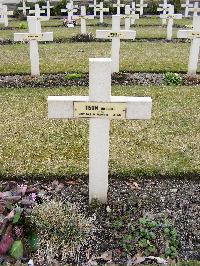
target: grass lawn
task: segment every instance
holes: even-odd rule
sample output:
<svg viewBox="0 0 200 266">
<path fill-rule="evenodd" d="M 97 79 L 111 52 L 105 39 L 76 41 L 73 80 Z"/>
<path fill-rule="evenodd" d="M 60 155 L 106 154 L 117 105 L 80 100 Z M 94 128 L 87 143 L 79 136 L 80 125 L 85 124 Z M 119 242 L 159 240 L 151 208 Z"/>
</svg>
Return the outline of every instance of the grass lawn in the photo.
<svg viewBox="0 0 200 266">
<path fill-rule="evenodd" d="M 152 96 L 153 102 L 152 119 L 148 121 L 112 121 L 110 133 L 110 173 L 115 175 L 134 176 L 144 175 L 151 176 L 169 175 L 182 177 L 189 174 L 200 174 L 200 156 L 199 151 L 200 147 L 199 116 L 199 102 L 200 92 L 198 88 L 192 87 L 138 87 L 140 86 L 130 87 L 115 86 L 112 91 L 112 95 Z M 69 87 L 71 88 L 39 89 L 1 89 L 1 122 L 1 151 L 0 162 L 1 168 L 0 172 L 1 178 L 28 176 L 41 176 L 45 179 L 49 179 L 48 175 L 67 176 L 80 174 L 84 176 L 88 171 L 88 120 L 47 120 L 47 95 L 88 95 L 88 88 L 83 88 Z"/>
<path fill-rule="evenodd" d="M 188 43 L 162 43 L 140 42 L 121 42 L 120 59 L 120 71 L 138 72 L 136 71 L 145 72 L 164 72 L 168 71 L 179 72 L 187 72 L 188 59 L 190 44 Z M 41 73 L 53 73 L 76 72 L 88 72 L 88 59 L 94 57 L 110 57 L 111 46 L 110 42 L 101 43 L 95 42 L 90 43 L 56 43 L 40 44 L 40 67 Z M 25 44 L 18 44 L 14 45 L 6 45 L 1 47 L 0 62 L 0 74 L 30 73 L 29 45 Z M 200 70 L 200 64 L 198 67 L 198 73 Z"/>
</svg>

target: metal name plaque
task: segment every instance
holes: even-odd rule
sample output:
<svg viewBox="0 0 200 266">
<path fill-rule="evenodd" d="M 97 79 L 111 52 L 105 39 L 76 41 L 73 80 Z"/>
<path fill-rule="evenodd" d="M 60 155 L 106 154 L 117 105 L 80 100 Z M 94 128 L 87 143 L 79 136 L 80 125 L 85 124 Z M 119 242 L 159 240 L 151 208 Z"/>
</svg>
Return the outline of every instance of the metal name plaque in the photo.
<svg viewBox="0 0 200 266">
<path fill-rule="evenodd" d="M 118 119 L 125 119 L 126 117 L 126 103 L 116 103 L 96 102 L 74 102 L 74 117 L 77 118 L 99 118 Z"/>
<path fill-rule="evenodd" d="M 33 40 L 42 41 L 43 34 L 42 33 L 40 34 L 29 34 L 23 39 L 26 41 Z"/>
<path fill-rule="evenodd" d="M 124 37 L 124 34 L 123 33 L 115 32 L 110 32 L 112 33 L 108 33 L 107 37 L 109 38 L 120 37 L 120 38 Z"/>
<path fill-rule="evenodd" d="M 200 32 L 189 32 L 188 37 L 191 38 L 200 38 Z"/>
</svg>

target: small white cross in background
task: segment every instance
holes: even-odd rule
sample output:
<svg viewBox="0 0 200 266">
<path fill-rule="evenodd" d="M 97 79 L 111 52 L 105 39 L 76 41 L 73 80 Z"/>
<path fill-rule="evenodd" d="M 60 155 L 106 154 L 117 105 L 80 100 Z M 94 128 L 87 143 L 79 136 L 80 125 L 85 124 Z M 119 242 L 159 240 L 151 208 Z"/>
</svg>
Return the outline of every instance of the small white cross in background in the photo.
<svg viewBox="0 0 200 266">
<path fill-rule="evenodd" d="M 169 4 L 168 5 L 167 0 L 164 0 L 163 4 L 159 4 L 159 8 L 157 8 L 157 12 L 158 11 L 162 12 L 163 15 L 166 15 L 168 11 L 168 9 L 171 4 Z M 162 20 L 162 24 L 165 25 L 166 25 L 167 21 L 164 17 Z"/>
<path fill-rule="evenodd" d="M 189 0 L 186 0 L 186 3 L 185 4 L 181 4 L 181 7 L 185 7 L 185 17 L 188 17 L 189 8 L 192 8 L 193 6 L 193 4 L 191 4 L 190 5 Z"/>
<path fill-rule="evenodd" d="M 98 6 L 96 2 L 96 0 L 94 0 L 94 4 L 90 4 L 89 7 L 93 7 L 94 9 L 94 15 L 96 18 L 96 9 Z"/>
<path fill-rule="evenodd" d="M 144 4 L 144 0 L 140 0 L 140 4 L 136 4 L 136 8 L 137 6 L 139 8 L 140 16 L 142 16 L 144 12 L 144 7 L 147 7 L 147 4 Z"/>
<path fill-rule="evenodd" d="M 188 74 L 191 75 L 196 75 L 197 68 L 198 64 L 199 57 L 200 43 L 200 16 L 194 16 L 193 19 L 193 30 L 179 30 L 177 34 L 177 37 L 180 38 L 188 38 L 192 40 L 191 43 L 189 59 L 188 68 Z"/>
<path fill-rule="evenodd" d="M 31 8 L 26 6 L 26 1 L 24 0 L 22 2 L 23 7 L 22 5 L 22 7 L 18 7 L 18 10 L 22 10 L 23 11 L 23 15 L 26 16 L 26 14 L 27 16 L 26 11 L 30 9 Z"/>
<path fill-rule="evenodd" d="M 61 10 L 62 13 L 66 13 L 67 11 L 68 15 L 68 24 L 71 24 L 72 22 L 72 18 L 73 14 L 77 12 L 77 9 L 73 7 L 73 4 L 72 3 L 69 3 L 66 5 L 66 9 L 61 9 Z"/>
<path fill-rule="evenodd" d="M 200 14 L 199 2 L 195 2 L 194 5 L 194 7 L 192 8 L 188 7 L 190 8 L 188 8 L 189 12 L 193 12 L 193 16 L 197 16 L 198 14 L 199 12 Z"/>
<path fill-rule="evenodd" d="M 171 5 L 170 6 L 168 9 L 168 14 L 163 15 L 162 13 L 160 16 L 160 18 L 164 18 L 167 19 L 167 40 L 171 40 L 172 38 L 173 21 L 175 19 L 182 19 L 182 14 L 174 14 L 174 7 L 175 6 Z"/>
<path fill-rule="evenodd" d="M 6 27 L 8 26 L 8 16 L 12 16 L 13 15 L 13 11 L 8 11 L 7 5 L 2 5 L 1 3 L 0 8 L 0 24 L 4 24 L 5 28 Z"/>
<path fill-rule="evenodd" d="M 53 41 L 53 33 L 51 32 L 41 32 L 41 26 L 40 19 L 34 16 L 27 16 L 28 25 L 29 31 L 29 33 L 14 33 L 14 41 L 20 41 L 22 42 L 29 41 L 30 51 L 31 72 L 31 74 L 32 76 L 36 76 L 40 75 L 39 66 L 39 58 L 38 45 L 38 41 Z"/>
<path fill-rule="evenodd" d="M 75 20 L 80 19 L 81 19 L 81 34 L 86 34 L 86 20 L 89 19 L 94 19 L 94 15 L 86 15 L 86 8 L 85 6 L 81 6 L 81 15 L 78 15 L 72 16 L 72 19 L 77 19 Z"/>
<path fill-rule="evenodd" d="M 136 13 L 136 11 L 140 11 L 139 7 L 138 9 L 137 7 L 136 9 L 135 2 L 133 2 L 131 3 L 131 7 L 130 11 L 131 9 L 131 14 L 134 16 Z M 135 20 L 133 17 L 131 20 L 131 24 L 132 26 L 135 22 Z"/>
<path fill-rule="evenodd" d="M 89 59 L 89 96 L 48 96 L 48 119 L 66 119 L 89 118 L 89 188 L 89 202 L 91 202 L 94 198 L 103 203 L 107 203 L 108 181 L 109 141 L 110 119 L 133 119 L 142 120 L 151 118 L 152 101 L 150 97 L 135 97 L 115 96 L 111 96 L 111 59 L 103 58 L 97 58 L 93 59 Z"/>
<path fill-rule="evenodd" d="M 42 9 L 46 9 L 47 11 L 47 18 L 50 19 L 50 9 L 54 7 L 52 6 L 51 6 L 49 1 L 47 1 L 46 4 L 46 6 L 42 6 Z"/>
<path fill-rule="evenodd" d="M 96 12 L 100 12 L 100 23 L 103 23 L 104 13 L 105 12 L 109 12 L 109 8 L 104 8 L 103 6 L 103 2 L 99 2 L 101 3 L 97 6 L 96 11 Z"/>
<path fill-rule="evenodd" d="M 139 14 L 131 14 L 131 10 L 130 5 L 126 5 L 125 8 L 125 15 L 120 15 L 122 16 L 120 17 L 125 19 L 125 30 L 130 30 L 131 22 L 131 20 L 139 19 Z"/>
<path fill-rule="evenodd" d="M 121 7 L 124 7 L 124 4 L 122 4 L 121 5 L 120 0 L 117 0 L 117 3 L 112 5 L 114 6 L 112 7 L 116 7 L 117 9 L 117 15 L 120 15 L 122 13 L 120 11 Z"/>
<path fill-rule="evenodd" d="M 130 39 L 134 40 L 136 35 L 136 31 L 130 30 L 120 30 L 120 15 L 113 15 L 112 18 L 112 30 L 97 30 L 96 33 L 96 38 L 107 39 L 112 39 L 111 57 L 112 61 L 112 73 L 117 72 L 119 72 L 119 63 L 120 43 L 120 39 Z"/>
<path fill-rule="evenodd" d="M 41 10 L 39 6 L 39 4 L 35 4 L 35 10 L 29 10 L 29 14 L 35 14 L 35 17 L 40 19 L 40 21 L 46 21 L 49 19 L 45 16 L 42 16 L 40 15 L 45 13 L 45 10 Z"/>
</svg>

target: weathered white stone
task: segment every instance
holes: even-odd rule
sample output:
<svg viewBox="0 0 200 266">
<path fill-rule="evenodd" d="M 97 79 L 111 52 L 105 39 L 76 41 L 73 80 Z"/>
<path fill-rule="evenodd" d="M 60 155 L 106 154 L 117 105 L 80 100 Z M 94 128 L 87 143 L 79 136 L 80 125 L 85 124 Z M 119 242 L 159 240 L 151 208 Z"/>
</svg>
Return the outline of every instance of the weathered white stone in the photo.
<svg viewBox="0 0 200 266">
<path fill-rule="evenodd" d="M 26 1 L 24 0 L 22 2 L 22 7 L 18 7 L 18 10 L 22 10 L 23 11 L 23 15 L 26 16 L 27 14 L 26 15 L 27 11 L 28 10 L 31 8 L 26 6 Z"/>
<path fill-rule="evenodd" d="M 72 23 L 72 18 L 73 14 L 77 12 L 77 10 L 78 9 L 74 8 L 73 3 L 69 2 L 71 3 L 67 3 L 66 8 L 67 9 L 61 9 L 62 14 L 63 13 L 66 13 L 67 11 L 68 15 L 68 22 L 69 24 Z"/>
<path fill-rule="evenodd" d="M 49 20 L 51 15 L 50 12 L 51 8 L 53 8 L 53 6 L 51 6 L 49 1 L 47 0 L 46 2 L 46 6 L 42 6 L 42 9 L 46 9 L 47 15 L 48 20 Z"/>
<path fill-rule="evenodd" d="M 193 19 L 193 30 L 179 30 L 177 34 L 177 37 L 180 38 L 188 38 L 192 40 L 191 43 L 189 59 L 188 68 L 188 74 L 191 75 L 196 75 L 197 68 L 198 64 L 199 57 L 200 43 L 200 16 L 194 16 Z"/>
<path fill-rule="evenodd" d="M 193 12 L 193 16 L 197 16 L 198 14 L 199 12 L 200 14 L 200 11 L 199 2 L 195 2 L 194 5 L 194 7 L 193 8 L 189 7 L 188 10 L 189 12 Z"/>
<path fill-rule="evenodd" d="M 168 11 L 168 9 L 171 4 L 169 4 L 168 5 L 167 0 L 164 0 L 163 4 L 159 4 L 159 8 L 157 8 L 157 12 L 158 11 L 162 12 L 163 15 L 166 15 Z M 167 24 L 167 20 L 164 18 L 162 18 L 162 24 L 165 25 Z"/>
<path fill-rule="evenodd" d="M 144 12 L 144 7 L 147 7 L 147 4 L 144 4 L 144 0 L 140 0 L 140 4 L 136 4 L 136 7 L 138 7 L 140 11 L 138 12 L 140 12 L 140 16 L 142 16 Z"/>
<path fill-rule="evenodd" d="M 100 12 L 100 23 L 103 23 L 103 20 L 104 16 L 103 18 L 104 12 L 109 12 L 109 8 L 104 8 L 103 6 L 103 2 L 99 2 L 101 3 L 96 7 L 96 12 Z"/>
<path fill-rule="evenodd" d="M 138 9 L 137 7 L 136 9 L 135 2 L 132 2 L 131 5 L 131 16 L 132 14 L 133 18 L 131 18 L 131 24 L 132 26 L 135 22 L 135 18 L 134 18 L 136 14 L 136 11 L 140 11 L 139 7 Z"/>
<path fill-rule="evenodd" d="M 86 20 L 90 19 L 94 19 L 94 15 L 86 15 L 86 8 L 85 6 L 81 6 L 81 15 L 78 15 L 72 16 L 72 19 L 78 20 L 79 18 L 81 21 L 81 34 L 85 34 L 87 33 L 86 28 Z"/>
<path fill-rule="evenodd" d="M 93 7 L 94 9 L 94 15 L 96 18 L 96 9 L 98 6 L 96 2 L 96 0 L 94 0 L 94 4 L 89 4 L 89 7 Z"/>
<path fill-rule="evenodd" d="M 85 96 L 48 96 L 48 119 L 65 119 L 77 117 L 75 115 L 76 109 L 75 107 L 77 103 L 85 102 L 85 106 L 95 103 L 97 105 L 114 103 L 118 105 L 122 104 L 124 107 L 125 119 L 150 119 L 151 115 L 152 101 L 150 97 L 135 97 L 115 96 L 111 96 L 111 59 L 103 58 L 89 59 L 89 97 Z M 93 118 L 92 115 L 93 111 L 90 112 L 89 145 L 89 201 L 96 199 L 104 203 L 107 202 L 108 182 L 108 172 L 109 150 L 109 137 L 110 119 L 105 116 L 101 116 L 100 118 Z M 114 116 L 111 118 L 113 119 L 120 118 Z M 100 110 L 99 112 L 105 112 Z"/>
<path fill-rule="evenodd" d="M 8 11 L 7 5 L 2 5 L 1 3 L 0 8 L 0 24 L 4 24 L 5 27 L 9 26 L 8 25 L 8 16 L 9 16 L 13 15 L 13 11 Z"/>
<path fill-rule="evenodd" d="M 29 33 L 14 33 L 14 41 L 29 41 L 30 47 L 30 54 L 31 70 L 31 74 L 32 76 L 36 76 L 40 75 L 39 66 L 39 58 L 38 45 L 38 41 L 53 41 L 53 33 L 51 32 L 46 32 L 42 33 L 41 31 L 41 27 L 40 18 L 38 18 L 34 16 L 27 16 L 28 25 L 29 31 Z"/>
<path fill-rule="evenodd" d="M 131 20 L 139 19 L 139 14 L 131 14 L 131 10 L 130 5 L 126 5 L 125 8 L 125 15 L 120 15 L 122 16 L 120 17 L 125 19 L 125 30 L 130 30 L 131 22 Z"/>
<path fill-rule="evenodd" d="M 124 7 L 124 4 L 122 4 L 121 5 L 120 0 L 117 0 L 117 3 L 112 5 L 114 6 L 112 7 L 116 7 L 117 9 L 117 15 L 120 15 L 122 13 L 120 11 L 121 7 Z"/>
<path fill-rule="evenodd" d="M 39 19 L 41 21 L 47 21 L 48 19 L 48 17 L 46 16 L 42 16 L 40 15 L 45 13 L 45 10 L 41 10 L 39 6 L 39 4 L 35 4 L 35 10 L 29 10 L 29 14 L 35 14 L 35 17 Z"/>
<path fill-rule="evenodd" d="M 171 40 L 172 38 L 173 21 L 175 19 L 182 19 L 182 14 L 174 14 L 174 6 L 172 5 L 170 5 L 168 9 L 168 14 L 164 14 L 166 15 L 162 14 L 161 13 L 160 18 L 164 18 L 167 19 L 167 40 Z"/>
<path fill-rule="evenodd" d="M 112 61 L 112 73 L 117 72 L 119 72 L 119 63 L 120 43 L 120 39 L 130 39 L 134 40 L 136 35 L 136 32 L 132 30 L 120 30 L 120 16 L 118 15 L 113 15 L 112 18 L 112 30 L 97 30 L 96 33 L 96 38 L 108 39 L 112 39 L 111 57 Z"/>
<path fill-rule="evenodd" d="M 185 4 L 181 4 L 181 7 L 185 7 L 185 17 L 188 17 L 189 8 L 192 8 L 193 6 L 193 4 L 191 4 L 190 5 L 189 0 L 186 0 L 186 3 Z"/>
</svg>

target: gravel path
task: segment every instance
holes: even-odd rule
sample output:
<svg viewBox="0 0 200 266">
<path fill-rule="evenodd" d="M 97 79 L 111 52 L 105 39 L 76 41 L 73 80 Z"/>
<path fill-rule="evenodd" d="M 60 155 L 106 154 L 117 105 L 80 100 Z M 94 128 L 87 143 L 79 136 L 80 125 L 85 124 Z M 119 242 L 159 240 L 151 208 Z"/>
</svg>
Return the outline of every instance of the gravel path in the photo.
<svg viewBox="0 0 200 266">
<path fill-rule="evenodd" d="M 32 77 L 29 75 L 8 75 L 0 76 L 0 88 L 21 88 L 28 87 L 35 88 L 46 87 L 53 88 L 51 87 L 68 86 L 88 86 L 89 84 L 88 78 L 88 74 L 82 74 L 81 78 L 75 79 L 67 79 L 67 74 L 44 74 L 38 77 Z M 112 76 L 112 84 L 115 85 L 119 84 L 124 86 L 129 85 L 164 85 L 164 75 L 161 73 L 117 73 Z M 183 81 L 183 85 L 200 85 L 200 75 L 196 75 L 195 77 L 189 77 L 185 74 L 180 74 Z"/>
</svg>

